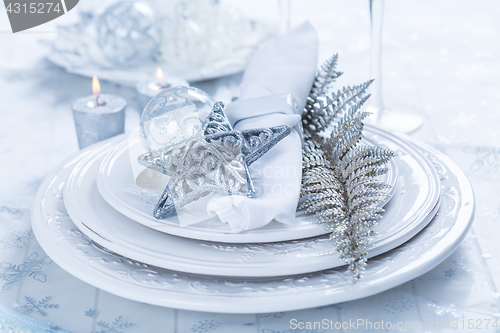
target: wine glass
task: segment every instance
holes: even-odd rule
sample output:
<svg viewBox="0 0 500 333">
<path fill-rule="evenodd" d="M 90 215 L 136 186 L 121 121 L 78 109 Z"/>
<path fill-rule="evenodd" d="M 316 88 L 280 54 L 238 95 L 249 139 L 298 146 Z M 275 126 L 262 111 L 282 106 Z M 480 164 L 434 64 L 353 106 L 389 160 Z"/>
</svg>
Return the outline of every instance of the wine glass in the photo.
<svg viewBox="0 0 500 333">
<path fill-rule="evenodd" d="M 423 122 L 423 118 L 412 109 L 404 108 L 397 108 L 386 107 L 383 102 L 382 83 L 382 66 L 381 62 L 382 54 L 382 34 L 383 22 L 384 4 L 385 0 L 369 0 L 370 8 L 371 30 L 371 77 L 375 79 L 373 83 L 373 93 L 371 98 L 371 105 L 366 109 L 373 114 L 366 121 L 371 124 L 390 131 L 398 131 L 404 133 L 409 133 L 413 132 L 422 126 Z"/>
<path fill-rule="evenodd" d="M 280 32 L 281 34 L 285 33 L 289 31 L 291 26 L 291 0 L 278 0 L 278 4 L 280 19 L 279 17 Z"/>
</svg>

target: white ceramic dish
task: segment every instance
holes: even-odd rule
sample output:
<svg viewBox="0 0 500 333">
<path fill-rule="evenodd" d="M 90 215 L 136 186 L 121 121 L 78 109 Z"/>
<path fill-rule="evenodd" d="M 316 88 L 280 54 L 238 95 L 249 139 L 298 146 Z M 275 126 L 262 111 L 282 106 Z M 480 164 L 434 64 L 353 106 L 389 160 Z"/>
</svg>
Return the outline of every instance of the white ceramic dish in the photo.
<svg viewBox="0 0 500 333">
<path fill-rule="evenodd" d="M 158 63 L 131 69 L 123 69 L 103 68 L 98 65 L 92 63 L 90 59 L 79 59 L 74 62 L 70 61 L 74 57 L 68 57 L 65 53 L 59 52 L 53 52 L 47 57 L 51 62 L 63 68 L 68 72 L 90 78 L 97 75 L 99 79 L 129 87 L 135 87 L 135 84 L 139 81 L 152 78 L 157 67 L 168 68 L 165 64 Z M 169 71 L 169 75 L 182 78 L 190 82 L 195 82 L 213 79 L 241 72 L 245 70 L 247 63 L 253 49 L 250 49 L 245 52 L 241 52 L 230 55 L 222 59 L 194 68 L 178 71 Z"/>
<path fill-rule="evenodd" d="M 311 272 L 341 266 L 345 264 L 334 249 L 328 235 L 284 242 L 251 244 L 223 244 L 173 236 L 153 230 L 127 218 L 108 205 L 97 190 L 96 179 L 102 159 L 108 150 L 97 147 L 76 165 L 68 178 L 64 190 L 64 201 L 67 212 L 79 229 L 92 240 L 105 248 L 129 258 L 160 267 L 186 272 L 213 275 L 236 276 L 278 276 Z M 405 171 L 400 176 L 402 184 L 423 183 L 422 188 L 409 187 L 396 189 L 398 193 L 385 207 L 386 211 L 377 229 L 378 234 L 374 239 L 374 246 L 369 252 L 370 257 L 376 256 L 400 245 L 412 237 L 426 225 L 434 216 L 439 206 L 436 201 L 439 190 L 437 174 L 433 175 L 436 183 L 423 182 L 427 171 L 417 159 L 397 159 L 398 167 Z M 419 153 L 406 145 L 398 145 L 396 148 L 410 156 Z M 428 211 L 420 206 L 425 206 Z"/>
<path fill-rule="evenodd" d="M 432 269 L 450 255 L 458 246 L 465 236 L 472 222 L 474 207 L 474 200 L 471 186 L 462 171 L 443 154 L 422 144 L 418 144 L 437 168 L 440 177 L 443 197 L 439 211 L 433 220 L 417 235 L 402 246 L 370 260 L 362 278 L 356 283 L 352 283 L 351 276 L 343 267 L 312 273 L 273 278 L 231 278 L 197 275 L 162 269 L 116 255 L 99 247 L 79 231 L 66 213 L 62 192 L 65 179 L 80 159 L 91 153 L 91 149 L 85 150 L 63 164 L 46 177 L 41 185 L 35 198 L 32 213 L 33 230 L 40 244 L 49 256 L 62 268 L 91 285 L 117 295 L 134 300 L 162 306 L 199 311 L 234 313 L 259 313 L 296 310 L 352 300 L 372 295 L 394 287 L 410 280 Z M 118 141 L 106 141 L 102 147 L 110 147 Z"/>
<path fill-rule="evenodd" d="M 103 161 L 97 179 L 98 189 L 104 199 L 115 209 L 129 218 L 152 229 L 178 236 L 215 242 L 236 243 L 277 242 L 311 237 L 326 234 L 325 226 L 317 223 L 316 219 L 312 216 L 299 211 L 294 225 L 286 225 L 274 221 L 261 228 L 240 233 L 234 233 L 227 224 L 221 223 L 216 217 L 190 226 L 180 226 L 178 217 L 174 214 L 162 219 L 155 219 L 152 214 L 155 205 L 163 190 L 145 190 L 136 185 L 135 179 L 132 168 L 132 163 L 136 163 L 136 156 L 130 156 L 129 151 L 142 150 L 138 139 L 132 138 L 128 140 L 123 140 L 109 151 Z M 438 200 L 439 192 L 437 188 L 438 180 L 430 164 L 416 152 L 407 153 L 422 166 L 431 177 L 421 181 L 435 189 L 431 190 L 427 187 L 423 189 L 426 193 L 432 193 L 429 204 L 422 208 L 425 217 Z M 398 169 L 394 158 L 388 165 L 389 172 L 380 179 L 394 187 L 384 203 L 390 199 L 396 189 Z M 367 127 L 366 134 L 368 138 L 365 143 L 372 144 L 370 135 L 389 136 L 384 145 L 391 148 L 391 141 L 394 137 Z M 393 147 L 399 145 L 392 143 Z"/>
<path fill-rule="evenodd" d="M 92 28 L 86 24 L 80 22 L 76 25 L 59 28 L 58 40 L 45 42 L 52 49 L 47 57 L 49 61 L 63 68 L 70 73 L 76 74 L 91 78 L 95 75 L 100 79 L 126 86 L 135 87 L 138 81 L 152 78 L 158 66 L 168 75 L 182 78 L 188 81 L 193 82 L 212 79 L 237 73 L 244 71 L 250 57 L 262 44 L 276 35 L 274 29 L 261 22 L 255 22 L 254 31 L 239 41 L 241 45 L 237 45 L 232 49 L 227 49 L 225 54 L 208 62 L 187 64 L 181 70 L 177 66 L 165 61 L 146 64 L 131 68 L 113 68 L 101 53 L 101 49 L 92 38 Z"/>
</svg>

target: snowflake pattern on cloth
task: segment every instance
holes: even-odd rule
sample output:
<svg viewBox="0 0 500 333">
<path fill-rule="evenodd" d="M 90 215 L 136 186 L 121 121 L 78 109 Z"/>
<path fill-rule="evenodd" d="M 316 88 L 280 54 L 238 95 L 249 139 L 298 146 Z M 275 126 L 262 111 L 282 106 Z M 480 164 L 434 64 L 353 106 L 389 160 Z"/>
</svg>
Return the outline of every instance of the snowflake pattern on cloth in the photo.
<svg viewBox="0 0 500 333">
<path fill-rule="evenodd" d="M 126 329 L 134 327 L 135 325 L 134 323 L 128 322 L 123 321 L 123 315 L 121 315 L 114 319 L 113 323 L 108 323 L 104 321 L 98 321 L 97 324 L 100 330 L 95 332 L 98 333 L 123 333 L 123 330 Z"/>
<path fill-rule="evenodd" d="M 23 216 L 23 212 L 19 210 L 13 209 L 11 209 L 5 206 L 1 206 L 0 209 L 0 220 L 7 219 L 21 219 Z"/>
<path fill-rule="evenodd" d="M 34 239 L 34 235 L 32 230 L 20 231 L 15 230 L 17 231 L 14 231 L 8 236 L 0 240 L 0 244 L 3 244 L 3 248 L 6 249 L 21 249 L 25 247 L 28 243 L 29 241 Z"/>
<path fill-rule="evenodd" d="M 396 298 L 388 300 L 383 309 L 384 312 L 391 314 L 401 313 L 407 311 L 411 310 L 414 306 L 414 302 L 411 298 L 401 297 L 396 297 Z"/>
<path fill-rule="evenodd" d="M 206 333 L 214 331 L 217 328 L 222 324 L 213 320 L 206 320 L 204 321 L 199 321 L 198 324 L 194 324 L 190 330 L 196 333 Z"/>
<path fill-rule="evenodd" d="M 48 313 L 47 312 L 48 309 L 58 309 L 60 305 L 51 303 L 50 302 L 53 297 L 49 296 L 44 297 L 41 301 L 37 301 L 31 297 L 25 295 L 24 299 L 25 301 L 25 305 L 21 306 L 22 311 L 23 309 L 23 314 L 29 314 L 33 312 L 37 313 L 43 317 L 47 317 Z"/>
<path fill-rule="evenodd" d="M 6 281 L 5 282 L 0 291 L 7 291 L 11 289 L 15 284 L 22 280 L 26 277 L 32 277 L 33 279 L 43 283 L 47 282 L 47 277 L 42 271 L 44 266 L 53 262 L 48 256 L 39 259 L 39 255 L 37 252 L 33 252 L 26 260 L 23 264 L 17 265 L 5 262 L 0 263 L 0 280 Z"/>
</svg>

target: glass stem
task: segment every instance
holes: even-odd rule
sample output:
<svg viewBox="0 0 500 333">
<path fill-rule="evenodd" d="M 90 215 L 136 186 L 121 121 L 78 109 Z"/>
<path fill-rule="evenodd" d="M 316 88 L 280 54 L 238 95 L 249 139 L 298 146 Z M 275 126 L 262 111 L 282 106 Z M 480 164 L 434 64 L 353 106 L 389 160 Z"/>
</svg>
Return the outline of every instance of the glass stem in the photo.
<svg viewBox="0 0 500 333">
<path fill-rule="evenodd" d="M 290 30 L 291 22 L 291 0 L 278 0 L 279 9 L 280 21 L 280 33 L 285 33 L 289 31 Z"/>
<path fill-rule="evenodd" d="M 385 0 L 369 0 L 370 6 L 371 48 L 370 77 L 376 80 L 372 84 L 372 89 L 373 93 L 370 98 L 372 107 L 370 111 L 374 113 L 375 118 L 380 118 L 380 113 L 384 106 L 382 92 L 382 65 L 381 61 L 382 55 L 382 34 L 383 20 L 384 4 Z"/>
</svg>

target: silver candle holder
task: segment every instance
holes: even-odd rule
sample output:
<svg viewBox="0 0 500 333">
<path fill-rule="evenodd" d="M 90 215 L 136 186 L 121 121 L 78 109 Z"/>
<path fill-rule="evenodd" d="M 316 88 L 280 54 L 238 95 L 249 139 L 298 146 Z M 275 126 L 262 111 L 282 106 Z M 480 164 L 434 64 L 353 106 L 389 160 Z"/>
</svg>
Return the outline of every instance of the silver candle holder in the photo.
<svg viewBox="0 0 500 333">
<path fill-rule="evenodd" d="M 98 80 L 95 76 L 93 79 L 93 95 L 87 96 L 77 100 L 72 105 L 73 116 L 80 150 L 93 144 L 120 134 L 124 133 L 126 101 L 122 98 L 118 96 L 109 94 L 100 94 L 100 88 Z"/>
</svg>

